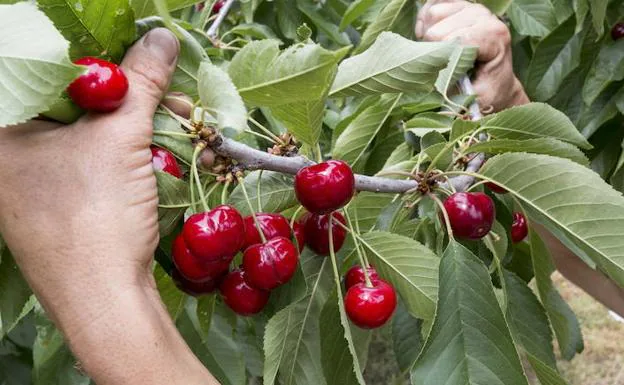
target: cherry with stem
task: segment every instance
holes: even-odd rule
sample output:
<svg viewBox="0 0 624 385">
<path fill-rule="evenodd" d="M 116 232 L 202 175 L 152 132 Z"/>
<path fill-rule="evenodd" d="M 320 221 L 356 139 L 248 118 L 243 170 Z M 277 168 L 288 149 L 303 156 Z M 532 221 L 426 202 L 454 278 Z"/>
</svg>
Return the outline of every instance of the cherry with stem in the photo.
<svg viewBox="0 0 624 385">
<path fill-rule="evenodd" d="M 446 210 L 442 201 L 434 194 L 429 193 L 428 196 L 437 204 L 441 211 L 442 212 L 449 239 L 454 240 L 453 232 L 448 214 Z"/>
<path fill-rule="evenodd" d="M 372 287 L 372 285 L 368 270 L 369 265 L 364 254 L 360 248 L 358 240 L 354 234 L 356 234 L 351 219 L 346 208 L 343 212 L 347 220 L 348 225 L 350 233 L 354 242 L 355 247 L 358 258 L 364 274 L 366 286 L 368 287 Z M 331 226 L 331 220 L 330 222 L 330 228 Z M 329 241 L 332 241 L 331 237 Z"/>
<path fill-rule="evenodd" d="M 197 159 L 201 151 L 205 149 L 206 145 L 204 142 L 199 142 L 196 146 L 193 154 L 191 166 L 191 171 L 194 176 L 200 198 L 203 208 L 206 212 L 210 210 L 199 174 L 197 163 Z M 191 186 L 191 192 L 193 187 Z M 191 200 L 194 201 L 194 199 Z"/>
</svg>

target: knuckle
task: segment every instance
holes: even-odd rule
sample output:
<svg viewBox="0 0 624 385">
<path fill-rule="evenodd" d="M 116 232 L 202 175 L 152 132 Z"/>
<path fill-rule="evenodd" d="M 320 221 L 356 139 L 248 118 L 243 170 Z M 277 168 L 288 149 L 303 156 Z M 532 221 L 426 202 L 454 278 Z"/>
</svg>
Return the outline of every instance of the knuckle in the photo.
<svg viewBox="0 0 624 385">
<path fill-rule="evenodd" d="M 492 23 L 492 32 L 491 30 L 492 35 L 496 37 L 499 41 L 505 45 L 511 44 L 512 39 L 511 34 L 509 30 L 505 24 L 497 20 L 496 23 Z"/>
</svg>

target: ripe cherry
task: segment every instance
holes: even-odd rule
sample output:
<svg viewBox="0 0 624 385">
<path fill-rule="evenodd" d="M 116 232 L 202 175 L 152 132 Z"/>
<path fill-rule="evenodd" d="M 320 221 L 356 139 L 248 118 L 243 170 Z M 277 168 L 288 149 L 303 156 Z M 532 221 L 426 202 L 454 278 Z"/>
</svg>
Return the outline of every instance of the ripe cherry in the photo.
<svg viewBox="0 0 624 385">
<path fill-rule="evenodd" d="M 527 222 L 525 217 L 522 213 L 518 212 L 513 212 L 513 220 L 511 228 L 511 237 L 513 243 L 519 243 L 527 237 L 528 233 L 528 229 Z"/>
<path fill-rule="evenodd" d="M 185 278 L 190 281 L 197 282 L 201 282 L 211 278 L 215 278 L 228 270 L 231 258 L 222 260 L 210 261 L 205 261 L 191 253 L 186 244 L 181 233 L 174 239 L 172 250 L 172 258 L 178 272 Z"/>
<path fill-rule="evenodd" d="M 189 280 L 182 276 L 178 270 L 174 268 L 172 272 L 172 279 L 177 288 L 187 294 L 196 297 L 207 294 L 211 293 L 218 289 L 219 285 L 227 270 L 222 273 L 221 275 L 214 278 L 210 278 L 201 282 L 194 282 Z"/>
<path fill-rule="evenodd" d="M 617 41 L 618 40 L 624 37 L 624 22 L 619 22 L 621 23 L 618 23 L 612 28 L 611 33 L 613 40 Z"/>
<path fill-rule="evenodd" d="M 213 7 L 212 10 L 213 13 L 219 13 L 222 7 L 224 6 L 225 2 L 224 0 L 220 0 L 216 2 Z"/>
<path fill-rule="evenodd" d="M 319 215 L 310 213 L 306 213 L 302 219 L 304 230 L 306 244 L 317 254 L 323 256 L 327 256 L 330 254 L 329 239 L 329 223 L 331 215 L 336 220 L 346 225 L 345 217 L 340 212 L 333 212 L 335 213 Z M 334 251 L 338 252 L 341 248 L 344 242 L 346 235 L 345 229 L 338 224 L 333 223 L 332 228 L 332 234 L 334 246 Z"/>
<path fill-rule="evenodd" d="M 248 285 L 244 278 L 245 274 L 242 270 L 238 269 L 229 273 L 222 281 L 220 287 L 220 291 L 226 304 L 237 314 L 246 316 L 258 313 L 263 309 L 269 300 L 270 292 L 254 288 Z"/>
<path fill-rule="evenodd" d="M 83 109 L 100 112 L 109 112 L 115 110 L 121 105 L 129 87 L 127 79 L 122 69 L 114 63 L 92 57 L 85 57 L 75 61 L 75 64 L 87 66 L 87 72 L 79 77 L 70 84 L 67 91 L 73 102 Z"/>
<path fill-rule="evenodd" d="M 336 160 L 329 160 L 329 161 L 303 168 L 295 175 L 295 191 L 297 198 L 302 205 L 309 211 L 316 214 L 327 214 L 340 208 L 350 201 L 354 193 L 355 184 L 355 180 L 353 172 L 348 164 L 342 161 Z"/>
<path fill-rule="evenodd" d="M 270 213 L 256 213 L 256 218 L 267 241 L 268 240 L 278 237 L 290 238 L 291 234 L 291 229 L 288 220 L 280 214 Z M 261 243 L 263 242 L 252 215 L 244 218 L 245 224 L 245 243 L 242 249 L 244 250 L 250 246 Z"/>
<path fill-rule="evenodd" d="M 182 172 L 178 163 L 174 155 L 170 152 L 166 150 L 156 146 L 152 146 L 150 147 L 152 154 L 152 163 L 153 167 L 156 171 L 160 171 L 165 172 L 177 178 L 182 178 Z"/>
<path fill-rule="evenodd" d="M 379 327 L 386 323 L 392 315 L 397 305 L 397 297 L 393 286 L 380 279 L 372 282 L 372 287 L 367 287 L 365 283 L 357 283 L 348 289 L 344 299 L 346 312 L 350 320 L 356 325 L 361 328 L 370 329 Z"/>
<path fill-rule="evenodd" d="M 235 208 L 225 205 L 221 205 L 207 212 L 191 215 L 184 225 L 182 234 L 185 242 L 192 254 L 200 258 L 204 261 L 216 261 L 231 258 L 238 253 L 245 241 L 245 227 L 243 218 Z"/>
<path fill-rule="evenodd" d="M 487 188 L 496 193 L 500 194 L 504 194 L 508 193 L 508 191 L 502 187 L 494 183 L 490 182 L 486 182 L 485 185 Z"/>
<path fill-rule="evenodd" d="M 359 283 L 366 283 L 364 270 L 361 265 L 355 265 L 349 269 L 345 276 L 345 287 L 347 290 L 353 286 Z M 368 276 L 372 283 L 380 279 L 380 278 L 376 270 L 370 265 L 367 269 Z"/>
<path fill-rule="evenodd" d="M 305 245 L 305 239 L 304 226 L 298 221 L 293 222 L 293 226 L 292 230 L 294 235 L 294 240 L 295 238 L 300 254 L 303 250 Z"/>
<path fill-rule="evenodd" d="M 455 236 L 468 239 L 477 240 L 483 238 L 491 230 L 495 217 L 495 208 L 494 203 L 490 197 L 483 193 L 479 192 L 474 193 L 460 192 L 452 195 L 444 201 L 444 207 L 448 214 L 451 227 Z"/>
<path fill-rule="evenodd" d="M 244 253 L 242 267 L 245 272 L 245 277 L 246 281 L 249 285 L 258 289 L 269 290 L 273 289 L 289 281 L 295 273 L 299 259 L 297 249 L 289 239 L 284 237 L 279 237 L 269 240 L 263 244 L 255 244 L 246 249 Z"/>
</svg>

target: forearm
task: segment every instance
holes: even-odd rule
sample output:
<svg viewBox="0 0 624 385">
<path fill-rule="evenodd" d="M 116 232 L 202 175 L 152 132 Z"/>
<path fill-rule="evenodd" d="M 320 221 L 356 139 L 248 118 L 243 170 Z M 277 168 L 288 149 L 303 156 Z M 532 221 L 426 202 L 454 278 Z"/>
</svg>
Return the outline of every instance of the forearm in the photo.
<svg viewBox="0 0 624 385">
<path fill-rule="evenodd" d="M 149 384 L 218 384 L 192 353 L 187 346 L 171 321 L 155 291 L 148 287 L 139 287 L 135 290 L 115 293 L 104 305 L 99 301 L 82 310 L 83 314 L 90 314 L 77 321 L 70 320 L 62 314 L 58 314 L 59 326 L 65 334 L 70 346 L 86 372 L 93 378 L 98 385 Z"/>
</svg>

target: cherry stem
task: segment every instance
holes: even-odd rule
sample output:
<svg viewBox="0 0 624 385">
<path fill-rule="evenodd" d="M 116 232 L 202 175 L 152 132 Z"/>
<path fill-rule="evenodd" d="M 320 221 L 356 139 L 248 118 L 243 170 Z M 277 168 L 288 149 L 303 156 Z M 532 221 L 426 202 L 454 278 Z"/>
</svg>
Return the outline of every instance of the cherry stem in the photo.
<svg viewBox="0 0 624 385">
<path fill-rule="evenodd" d="M 193 134 L 176 132 L 168 131 L 154 131 L 154 135 L 159 135 L 173 137 L 197 138 L 198 138 L 198 134 Z"/>
<path fill-rule="evenodd" d="M 277 143 L 284 145 L 285 143 L 276 135 L 263 125 L 254 119 L 253 117 L 249 116 L 248 119 L 250 121 L 257 127 L 270 137 L 272 142 Z"/>
<path fill-rule="evenodd" d="M 292 216 L 290 222 L 290 227 L 293 228 L 294 224 L 294 223 L 299 215 L 299 214 L 303 208 L 302 204 L 301 206 L 300 204 L 299 206 L 295 212 Z"/>
<path fill-rule="evenodd" d="M 483 180 L 479 182 L 474 184 L 467 189 L 466 192 L 470 192 L 471 191 L 477 187 L 485 184 L 489 182 L 485 180 Z"/>
<path fill-rule="evenodd" d="M 365 259 L 363 253 L 360 249 L 358 239 L 355 235 L 360 234 L 355 232 L 355 231 L 347 209 L 343 210 L 346 217 L 349 228 L 350 233 L 354 242 L 359 261 L 364 273 L 365 281 L 367 287 L 373 287 L 369 276 L 368 267 L 369 267 L 368 263 Z"/>
<path fill-rule="evenodd" d="M 334 278 L 336 286 L 337 293 L 340 299 L 342 297 L 341 292 L 340 277 L 337 264 L 337 261 L 334 248 L 333 235 L 333 215 L 330 214 L 329 226 L 328 227 L 329 246 L 330 258 L 332 262 L 332 266 L 334 274 Z M 345 306 L 340 304 L 339 304 L 339 306 Z"/>
<path fill-rule="evenodd" d="M 200 195 L 200 199 L 203 207 L 206 212 L 210 210 L 204 191 L 203 186 L 201 182 L 197 165 L 197 159 L 202 150 L 206 147 L 200 143 L 195 147 L 192 159 L 191 170 L 194 175 L 195 181 L 196 182 L 198 191 Z"/>
<path fill-rule="evenodd" d="M 260 170 L 259 172 L 257 186 L 257 192 L 256 190 L 257 197 L 256 195 L 257 200 L 258 212 L 262 212 L 262 206 L 261 191 L 261 187 L 262 175 L 264 170 Z"/>
<path fill-rule="evenodd" d="M 450 239 L 454 241 L 453 231 L 452 230 L 451 225 L 448 214 L 441 200 L 434 194 L 428 193 L 430 194 L 427 194 L 439 207 L 443 215 L 449 238 Z"/>
<path fill-rule="evenodd" d="M 317 143 L 315 149 L 317 161 L 318 163 L 322 163 L 323 161 L 322 151 L 320 145 L 320 143 Z"/>
<path fill-rule="evenodd" d="M 236 177 L 241 188 L 246 201 L 251 212 L 251 215 L 253 219 L 262 241 L 262 243 L 266 243 L 267 241 L 265 234 L 263 232 L 252 205 L 244 184 L 244 180 L 245 179 L 240 176 Z"/>
<path fill-rule="evenodd" d="M 359 224 L 359 220 L 357 207 L 357 203 L 354 201 L 353 203 L 354 207 L 353 211 L 354 215 L 355 230 L 357 235 L 361 233 Z M 366 266 L 370 266 L 366 253 L 363 253 L 364 261 L 366 265 Z M 345 209 L 345 214 L 349 215 L 348 214 Z M 346 219 L 349 219 L 348 215 Z"/>
<path fill-rule="evenodd" d="M 267 136 L 260 133 L 258 133 L 252 130 L 247 129 L 243 131 L 246 133 L 248 133 L 257 136 L 272 143 L 275 143 L 275 140 Z"/>
<path fill-rule="evenodd" d="M 226 180 L 221 195 L 221 204 L 225 206 L 228 196 L 229 187 L 231 183 L 229 180 Z"/>
</svg>

